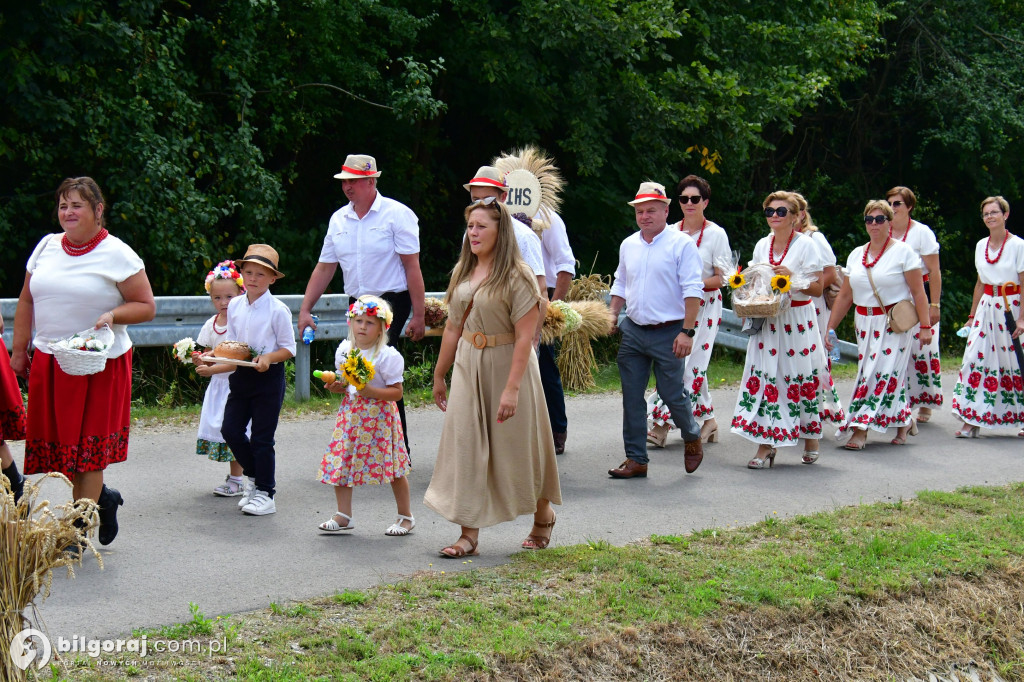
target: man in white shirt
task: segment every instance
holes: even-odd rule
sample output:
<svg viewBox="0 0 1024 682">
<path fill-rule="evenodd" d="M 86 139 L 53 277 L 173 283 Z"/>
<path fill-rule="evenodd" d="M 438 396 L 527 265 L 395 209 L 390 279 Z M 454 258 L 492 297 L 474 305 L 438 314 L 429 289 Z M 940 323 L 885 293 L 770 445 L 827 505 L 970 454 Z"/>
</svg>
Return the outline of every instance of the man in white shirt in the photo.
<svg viewBox="0 0 1024 682">
<path fill-rule="evenodd" d="M 558 214 L 543 208 L 539 217 L 549 226 L 540 234 L 546 281 L 554 286 L 547 287 L 549 301 L 563 300 L 568 292 L 575 273 L 575 258 L 568 239 L 565 223 Z M 568 426 L 563 389 L 560 374 L 556 363 L 554 344 L 542 344 L 538 351 L 539 368 L 555 444 L 556 454 L 564 454 Z"/>
<path fill-rule="evenodd" d="M 644 181 L 632 202 L 639 231 L 626 238 L 620 246 L 619 261 L 611 291 L 611 310 L 616 320 L 625 304 L 627 313 L 619 328 L 621 337 L 617 359 L 623 394 L 623 436 L 626 459 L 620 466 L 607 472 L 613 478 L 646 477 L 648 468 L 646 403 L 644 395 L 653 365 L 658 391 L 682 432 L 685 443 L 685 471 L 692 474 L 703 460 L 699 432 L 688 396 L 683 387 L 684 359 L 690 352 L 703 291 L 701 259 L 695 241 L 679 230 L 665 230 L 671 201 L 661 184 Z"/>
<path fill-rule="evenodd" d="M 408 319 L 407 335 L 416 340 L 423 338 L 425 290 L 419 259 L 420 250 L 418 220 L 414 212 L 399 202 L 381 195 L 377 190 L 377 179 L 381 174 L 373 157 L 365 155 L 349 155 L 335 178 L 342 181 L 343 191 L 350 202 L 332 215 L 317 264 L 309 279 L 298 318 L 298 329 L 317 328 L 311 317 L 313 308 L 330 283 L 339 265 L 342 270 L 345 293 L 353 300 L 363 295 L 377 295 L 389 303 L 394 313 L 394 322 L 389 333 L 388 344 L 394 346 L 403 327 Z M 408 449 L 408 432 L 403 401 L 399 401 L 398 406 Z"/>
</svg>

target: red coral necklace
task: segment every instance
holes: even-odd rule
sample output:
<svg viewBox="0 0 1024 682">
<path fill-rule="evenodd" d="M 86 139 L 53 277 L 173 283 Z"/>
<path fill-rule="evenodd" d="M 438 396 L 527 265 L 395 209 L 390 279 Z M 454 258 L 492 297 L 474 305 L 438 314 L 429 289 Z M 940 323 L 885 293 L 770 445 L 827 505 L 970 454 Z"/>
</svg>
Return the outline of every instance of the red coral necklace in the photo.
<svg viewBox="0 0 1024 682">
<path fill-rule="evenodd" d="M 994 259 L 989 258 L 989 246 L 991 239 L 991 234 L 986 242 L 986 248 L 985 252 L 986 262 L 989 264 L 997 264 L 1001 257 L 1007 242 L 1012 235 L 1006 231 L 1003 242 L 997 254 Z"/>
<path fill-rule="evenodd" d="M 775 234 L 773 233 L 771 237 L 769 252 L 768 256 L 769 258 L 769 263 L 774 266 L 777 266 L 782 264 L 789 250 L 796 232 L 795 230 L 791 230 L 791 233 L 781 257 L 776 261 L 774 257 Z"/>
<path fill-rule="evenodd" d="M 910 230 L 912 226 L 913 222 L 912 220 L 908 220 L 908 224 L 906 229 L 903 235 L 899 240 L 905 243 Z M 892 232 L 891 221 L 890 224 L 889 237 L 892 238 Z"/>
<path fill-rule="evenodd" d="M 75 257 L 85 255 L 94 249 L 107 237 L 109 233 L 105 228 L 101 228 L 99 232 L 92 238 L 83 244 L 77 245 L 72 243 L 65 232 L 60 243 L 64 251 L 70 256 Z"/>
<path fill-rule="evenodd" d="M 706 228 L 707 224 L 706 217 L 703 221 L 699 234 L 696 241 L 696 245 L 700 248 L 705 228 Z M 692 236 L 685 228 L 683 223 L 681 220 L 680 225 L 680 229 L 690 236 Z"/>
<path fill-rule="evenodd" d="M 869 264 L 867 260 L 870 248 L 870 241 L 865 247 L 862 257 L 862 263 L 864 267 L 869 269 L 874 267 L 877 264 L 892 240 L 891 236 L 886 241 L 881 250 L 872 262 Z"/>
</svg>

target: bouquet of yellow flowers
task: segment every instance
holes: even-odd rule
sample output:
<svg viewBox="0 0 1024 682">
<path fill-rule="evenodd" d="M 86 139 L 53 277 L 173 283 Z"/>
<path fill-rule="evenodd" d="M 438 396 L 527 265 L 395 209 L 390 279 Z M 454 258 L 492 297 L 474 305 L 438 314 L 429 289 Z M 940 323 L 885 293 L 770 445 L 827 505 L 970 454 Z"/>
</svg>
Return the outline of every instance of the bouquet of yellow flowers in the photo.
<svg viewBox="0 0 1024 682">
<path fill-rule="evenodd" d="M 375 374 L 375 369 L 373 363 L 361 354 L 360 348 L 352 348 L 348 353 L 345 360 L 339 367 L 341 374 L 347 382 L 353 386 L 358 390 L 362 390 L 368 382 L 372 380 Z"/>
</svg>

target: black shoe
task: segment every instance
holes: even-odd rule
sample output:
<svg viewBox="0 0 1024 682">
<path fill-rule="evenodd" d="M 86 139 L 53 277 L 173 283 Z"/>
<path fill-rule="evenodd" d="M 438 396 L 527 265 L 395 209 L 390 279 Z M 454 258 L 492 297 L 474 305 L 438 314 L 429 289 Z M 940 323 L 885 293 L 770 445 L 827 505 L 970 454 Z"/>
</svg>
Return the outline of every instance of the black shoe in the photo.
<svg viewBox="0 0 1024 682">
<path fill-rule="evenodd" d="M 116 515 L 118 506 L 123 505 L 123 498 L 117 490 L 104 485 L 98 501 L 100 524 L 98 535 L 98 539 L 101 545 L 109 545 L 116 537 L 119 529 Z"/>
<path fill-rule="evenodd" d="M 566 432 L 556 432 L 552 434 L 554 443 L 556 455 L 564 454 L 567 436 Z"/>
</svg>

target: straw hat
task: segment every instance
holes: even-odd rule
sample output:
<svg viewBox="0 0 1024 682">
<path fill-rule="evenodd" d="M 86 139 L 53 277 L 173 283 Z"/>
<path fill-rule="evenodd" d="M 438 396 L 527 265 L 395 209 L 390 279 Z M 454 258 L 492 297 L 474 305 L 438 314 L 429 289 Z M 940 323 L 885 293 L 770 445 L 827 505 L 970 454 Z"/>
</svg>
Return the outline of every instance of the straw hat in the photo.
<svg viewBox="0 0 1024 682">
<path fill-rule="evenodd" d="M 360 155 L 356 154 L 347 156 L 340 172 L 332 177 L 339 180 L 350 179 L 377 178 L 382 174 L 377 169 L 377 165 L 374 157 L 367 155 Z"/>
<path fill-rule="evenodd" d="M 471 187 L 476 186 L 495 188 L 505 191 L 509 190 L 502 173 L 495 166 L 481 166 L 471 180 L 463 186 L 467 191 L 471 191 Z"/>
<path fill-rule="evenodd" d="M 666 204 L 671 204 L 671 200 L 667 196 L 664 186 L 658 183 L 648 181 L 641 183 L 634 200 L 626 203 L 630 205 L 636 205 L 648 201 L 654 200 L 661 201 Z"/>
<path fill-rule="evenodd" d="M 236 261 L 240 268 L 240 264 L 246 262 L 253 262 L 273 270 L 278 278 L 282 278 L 286 276 L 278 269 L 279 263 L 279 257 L 277 251 L 269 245 L 263 244 L 252 244 L 247 248 L 245 257 Z"/>
</svg>

